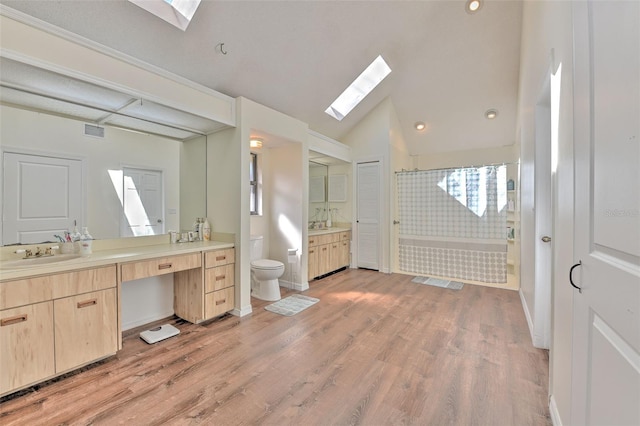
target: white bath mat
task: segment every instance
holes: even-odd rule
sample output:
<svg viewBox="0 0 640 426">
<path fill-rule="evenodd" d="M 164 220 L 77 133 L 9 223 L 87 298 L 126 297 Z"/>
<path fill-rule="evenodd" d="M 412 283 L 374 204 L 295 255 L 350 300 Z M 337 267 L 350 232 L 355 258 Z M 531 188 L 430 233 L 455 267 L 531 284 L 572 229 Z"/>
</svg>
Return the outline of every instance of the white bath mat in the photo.
<svg viewBox="0 0 640 426">
<path fill-rule="evenodd" d="M 177 328 L 169 324 L 164 325 L 147 330 L 140 333 L 140 337 L 149 344 L 153 344 L 171 337 L 178 335 L 181 332 Z"/>
<path fill-rule="evenodd" d="M 265 307 L 266 310 L 285 316 L 292 316 L 308 308 L 318 302 L 319 299 L 298 294 L 294 294 L 278 301 Z"/>
<path fill-rule="evenodd" d="M 463 288 L 464 284 L 461 282 L 446 280 L 439 279 L 430 277 L 421 277 L 417 276 L 412 279 L 412 282 L 425 285 L 429 285 L 438 287 L 451 289 L 455 290 L 459 290 Z"/>
</svg>

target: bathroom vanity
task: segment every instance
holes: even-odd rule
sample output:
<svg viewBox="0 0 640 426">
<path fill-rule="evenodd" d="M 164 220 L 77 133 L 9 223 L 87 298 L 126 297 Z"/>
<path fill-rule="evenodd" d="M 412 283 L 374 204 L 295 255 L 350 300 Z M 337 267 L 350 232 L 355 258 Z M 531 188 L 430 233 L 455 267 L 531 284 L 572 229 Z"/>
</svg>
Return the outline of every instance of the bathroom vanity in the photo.
<svg viewBox="0 0 640 426">
<path fill-rule="evenodd" d="M 308 279 L 311 280 L 350 265 L 350 252 L 351 230 L 343 228 L 328 228 L 326 229 L 309 231 L 308 242 Z"/>
<path fill-rule="evenodd" d="M 174 274 L 174 309 L 177 316 L 194 323 L 213 318 L 234 309 L 235 295 L 235 251 L 233 243 L 215 242 L 197 242 L 184 244 L 162 244 L 97 251 L 89 257 L 47 262 L 26 267 L 16 266 L 16 260 L 3 262 L 0 280 L 0 358 L 2 362 L 0 373 L 0 396 L 4 395 L 65 373 L 114 354 L 122 347 L 120 298 L 122 282 L 166 274 Z"/>
</svg>

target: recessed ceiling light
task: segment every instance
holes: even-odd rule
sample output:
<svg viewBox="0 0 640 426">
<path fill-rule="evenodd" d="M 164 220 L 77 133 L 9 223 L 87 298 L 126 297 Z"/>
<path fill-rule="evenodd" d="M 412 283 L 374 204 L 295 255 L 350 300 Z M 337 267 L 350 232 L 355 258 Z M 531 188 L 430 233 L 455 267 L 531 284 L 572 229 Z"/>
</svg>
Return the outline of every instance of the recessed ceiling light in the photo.
<svg viewBox="0 0 640 426">
<path fill-rule="evenodd" d="M 490 109 L 485 112 L 485 117 L 488 119 L 493 119 L 497 117 L 498 113 L 499 112 L 495 109 Z"/>
<path fill-rule="evenodd" d="M 468 13 L 475 13 L 479 11 L 483 5 L 482 0 L 468 0 L 466 4 L 465 9 Z"/>
<path fill-rule="evenodd" d="M 426 124 L 423 122 L 416 122 L 414 125 L 414 126 L 417 131 L 421 131 L 425 129 L 426 128 Z"/>
<path fill-rule="evenodd" d="M 259 138 L 251 138 L 250 141 L 250 147 L 253 148 L 261 148 L 263 145 L 263 140 Z"/>
</svg>

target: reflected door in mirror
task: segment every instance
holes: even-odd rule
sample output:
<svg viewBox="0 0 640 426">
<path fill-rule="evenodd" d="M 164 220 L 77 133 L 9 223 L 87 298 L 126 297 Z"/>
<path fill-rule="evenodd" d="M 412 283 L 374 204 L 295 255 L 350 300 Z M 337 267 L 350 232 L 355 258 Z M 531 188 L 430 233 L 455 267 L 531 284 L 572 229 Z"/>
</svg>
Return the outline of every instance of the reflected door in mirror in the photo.
<svg viewBox="0 0 640 426">
<path fill-rule="evenodd" d="M 74 219 L 81 225 L 82 217 L 82 162 L 77 159 L 62 158 L 9 152 L 5 152 L 3 160 L 3 241 L 3 245 L 19 243 L 28 244 L 54 241 L 54 235 L 63 235 L 64 231 L 73 229 Z"/>
</svg>

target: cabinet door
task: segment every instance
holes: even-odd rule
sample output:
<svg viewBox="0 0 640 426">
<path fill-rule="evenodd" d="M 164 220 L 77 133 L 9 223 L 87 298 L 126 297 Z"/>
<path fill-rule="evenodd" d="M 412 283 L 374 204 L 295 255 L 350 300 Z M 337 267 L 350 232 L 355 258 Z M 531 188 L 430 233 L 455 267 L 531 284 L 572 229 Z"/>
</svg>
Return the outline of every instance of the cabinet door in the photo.
<svg viewBox="0 0 640 426">
<path fill-rule="evenodd" d="M 117 320 L 116 289 L 109 289 L 100 291 L 54 300 L 55 326 L 55 338 L 56 372 L 60 373 L 115 353 L 117 349 Z"/>
<path fill-rule="evenodd" d="M 319 275 L 318 270 L 318 248 L 319 247 L 315 246 L 308 249 L 308 280 L 312 280 Z"/>
<path fill-rule="evenodd" d="M 341 249 L 341 243 L 335 242 L 330 245 L 330 271 L 334 271 L 338 269 L 342 266 L 341 264 L 342 260 Z"/>
<path fill-rule="evenodd" d="M 350 265 L 350 244 L 348 240 L 346 241 L 341 241 L 339 244 L 339 268 Z"/>
<path fill-rule="evenodd" d="M 318 247 L 318 275 L 323 275 L 331 271 L 330 252 L 331 244 L 325 244 Z"/>
<path fill-rule="evenodd" d="M 12 390 L 44 379 L 55 374 L 54 360 L 53 302 L 49 301 L 17 308 L 0 311 L 0 358 L 1 362 L 0 375 L 0 394 L 7 393 Z"/>
</svg>

